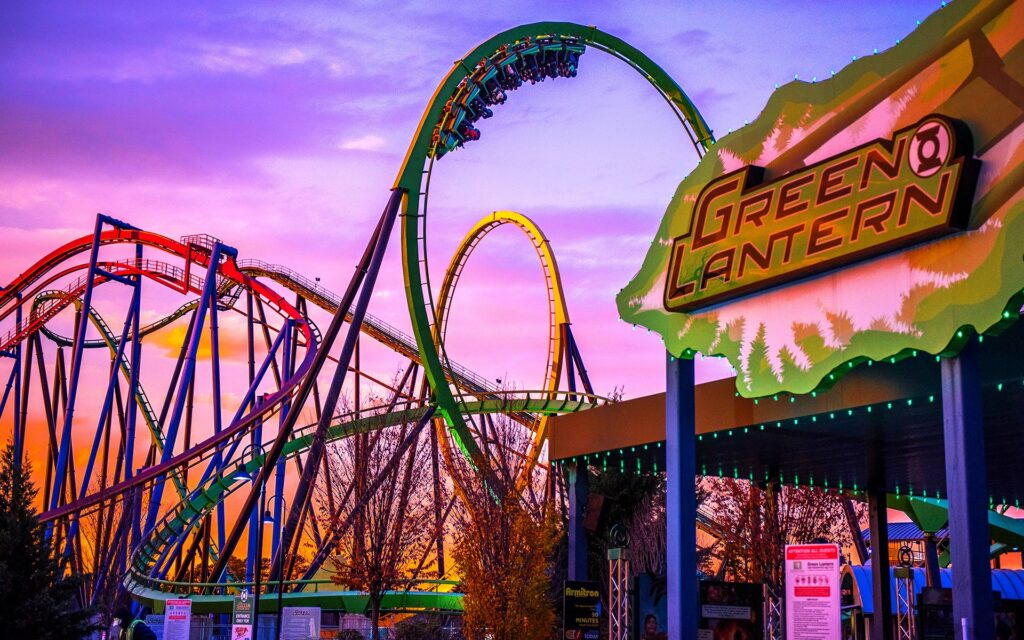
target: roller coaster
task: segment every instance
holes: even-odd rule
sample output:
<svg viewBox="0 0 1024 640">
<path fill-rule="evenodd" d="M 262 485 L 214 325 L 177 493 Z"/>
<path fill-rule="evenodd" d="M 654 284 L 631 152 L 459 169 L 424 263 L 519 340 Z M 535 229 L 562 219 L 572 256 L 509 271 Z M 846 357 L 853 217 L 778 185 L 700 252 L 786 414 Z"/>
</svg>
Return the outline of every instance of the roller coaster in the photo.
<svg viewBox="0 0 1024 640">
<path fill-rule="evenodd" d="M 11 325 L 0 341 L 0 352 L 10 369 L 0 406 L 0 415 L 11 428 L 17 460 L 32 456 L 43 466 L 43 514 L 48 537 L 68 571 L 88 576 L 84 596 L 92 604 L 123 588 L 137 601 L 160 612 L 165 599 L 187 593 L 197 611 L 226 611 L 239 589 L 260 589 L 260 552 L 255 545 L 265 521 L 273 520 L 269 583 L 283 602 L 364 611 L 367 597 L 316 577 L 368 498 L 398 471 L 400 459 L 427 434 L 432 448 L 437 547 L 431 551 L 437 577 L 384 596 L 387 611 L 458 610 L 462 605 L 443 566 L 444 503 L 463 495 L 458 475 L 442 473 L 460 460 L 487 480 L 492 472 L 486 453 L 488 420 L 500 413 L 527 432 L 516 489 L 531 492 L 540 474 L 548 492 L 560 492 L 559 472 L 544 463 L 548 416 L 595 407 L 609 401 L 595 394 L 575 340 L 554 252 L 532 219 L 509 210 L 488 214 L 468 231 L 434 292 L 426 247 L 429 186 L 436 162 L 482 136 L 476 125 L 524 84 L 575 77 L 587 48 L 606 52 L 643 75 L 674 112 L 699 156 L 715 142 L 709 128 L 677 83 L 637 49 L 593 26 L 548 22 L 520 26 L 491 37 L 454 64 L 428 104 L 384 208 L 352 276 L 340 295 L 283 266 L 239 257 L 234 247 L 204 234 L 173 239 L 100 214 L 92 233 L 54 249 L 0 291 L 0 321 Z M 450 358 L 444 344 L 458 281 L 475 248 L 493 229 L 506 225 L 524 232 L 536 252 L 548 298 L 548 349 L 542 388 L 530 391 L 502 389 Z M 402 425 L 402 443 L 368 488 L 332 486 L 325 455 L 329 443 Z M 397 220 L 412 337 L 366 313 Z M 404 362 L 397 382 L 367 372 L 359 358 L 363 335 Z M 228 569 L 244 535 L 249 545 L 244 576 Z M 384 403 L 362 407 L 360 384 L 385 390 Z M 303 539 L 315 549 L 307 564 L 298 560 Z M 244 332 L 244 357 L 233 347 Z M 326 485 L 330 505 L 314 488 Z M 331 317 L 321 329 L 314 313 Z M 341 399 L 345 389 L 354 400 L 352 408 Z M 331 515 L 322 529 L 316 513 Z M 124 317 L 120 327 L 107 321 Z"/>
</svg>

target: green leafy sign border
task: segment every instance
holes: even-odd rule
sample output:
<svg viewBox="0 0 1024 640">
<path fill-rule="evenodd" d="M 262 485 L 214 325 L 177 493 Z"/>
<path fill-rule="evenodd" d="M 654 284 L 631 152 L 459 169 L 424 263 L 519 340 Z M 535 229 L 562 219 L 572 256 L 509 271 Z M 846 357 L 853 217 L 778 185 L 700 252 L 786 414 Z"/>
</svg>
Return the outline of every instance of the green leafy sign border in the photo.
<svg viewBox="0 0 1024 640">
<path fill-rule="evenodd" d="M 1023 20 L 1017 3 L 959 1 L 932 14 L 912 35 L 885 52 L 853 62 L 829 80 L 818 83 L 792 82 L 777 90 L 755 122 L 721 139 L 678 187 L 637 276 L 616 296 L 621 319 L 659 333 L 670 353 L 684 358 L 700 354 L 724 356 L 737 371 L 737 390 L 747 398 L 783 393 L 806 393 L 833 384 L 841 374 L 865 362 L 924 354 L 953 355 L 976 333 L 996 333 L 1017 319 L 1024 297 L 1020 289 L 1024 281 L 1024 159 L 1018 148 L 985 191 L 979 190 L 971 214 L 971 230 L 953 237 L 954 243 L 969 235 L 975 249 L 985 245 L 987 253 L 958 280 L 935 290 L 909 292 L 904 306 L 910 329 L 879 326 L 850 332 L 842 346 L 830 345 L 821 328 L 802 328 L 798 346 L 806 357 L 803 365 L 784 349 L 775 354 L 782 367 L 769 363 L 768 326 L 754 313 L 739 321 L 757 329 L 745 331 L 747 343 L 737 336 L 737 321 L 725 326 L 716 309 L 687 313 L 670 313 L 661 306 L 672 239 L 688 229 L 696 197 L 704 185 L 736 167 L 727 167 L 722 159 L 731 156 L 752 165 L 770 143 L 782 150 L 766 166 L 779 174 L 795 170 L 843 129 L 860 124 L 862 114 L 895 97 L 909 102 L 907 118 L 913 119 L 914 102 L 935 103 L 937 94 L 944 95 L 939 113 L 966 121 L 973 131 L 980 151 L 987 151 L 1009 132 L 1019 137 L 1024 127 L 1013 106 L 987 99 L 970 79 L 989 71 L 1024 80 Z M 914 263 L 936 259 L 928 245 L 905 252 Z M 994 50 L 1001 46 L 1003 57 L 977 55 L 979 37 Z M 777 289 L 758 294 L 758 301 L 770 306 Z M 989 115 L 979 117 L 977 102 L 984 101 Z M 843 309 L 836 309 L 833 322 L 843 323 Z M 989 118 L 1004 128 L 992 132 Z M 985 182 L 986 157 L 980 154 Z M 957 270 L 967 257 L 958 257 Z"/>
</svg>

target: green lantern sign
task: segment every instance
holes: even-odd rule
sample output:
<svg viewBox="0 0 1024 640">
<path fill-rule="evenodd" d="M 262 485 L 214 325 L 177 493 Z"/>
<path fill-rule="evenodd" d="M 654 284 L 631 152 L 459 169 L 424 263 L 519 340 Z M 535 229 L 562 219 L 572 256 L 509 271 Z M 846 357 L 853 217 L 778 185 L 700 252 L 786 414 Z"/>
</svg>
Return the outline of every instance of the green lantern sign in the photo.
<svg viewBox="0 0 1024 640">
<path fill-rule="evenodd" d="M 963 124 L 935 115 L 897 134 L 892 141 L 879 140 L 762 185 L 763 169 L 751 165 L 711 181 L 696 198 L 690 231 L 674 239 L 665 291 L 665 308 L 671 311 L 689 311 L 869 257 L 965 228 L 977 173 L 977 163 L 969 158 L 970 133 Z"/>
<path fill-rule="evenodd" d="M 738 391 L 749 398 L 783 392 L 806 393 L 831 383 L 859 362 L 901 357 L 915 353 L 952 354 L 975 332 L 995 331 L 1019 316 L 1024 269 L 1024 3 L 961 1 L 939 10 L 893 49 L 855 61 L 824 83 L 793 82 L 776 91 L 756 121 L 719 141 L 679 186 L 638 274 L 617 297 L 621 318 L 660 333 L 670 353 L 688 358 L 697 353 L 725 356 L 736 371 Z"/>
</svg>

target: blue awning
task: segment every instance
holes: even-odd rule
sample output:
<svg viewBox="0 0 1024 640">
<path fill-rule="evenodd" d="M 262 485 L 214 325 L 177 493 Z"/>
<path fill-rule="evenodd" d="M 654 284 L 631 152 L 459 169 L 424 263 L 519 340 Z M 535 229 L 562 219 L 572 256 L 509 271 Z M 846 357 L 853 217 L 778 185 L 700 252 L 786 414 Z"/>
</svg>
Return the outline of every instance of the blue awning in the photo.
<svg viewBox="0 0 1024 640">
<path fill-rule="evenodd" d="M 924 532 L 913 522 L 890 522 L 888 525 L 888 541 L 891 543 L 896 542 L 919 541 L 923 540 L 924 536 Z M 936 538 L 941 539 L 948 537 L 948 528 L 943 528 L 936 532 Z M 866 541 L 870 540 L 870 529 L 866 528 L 861 531 L 862 538 Z"/>
<path fill-rule="evenodd" d="M 870 566 L 859 566 L 845 565 L 843 569 L 843 576 L 852 575 L 854 604 L 860 606 L 865 615 L 871 615 L 873 611 L 872 579 Z M 992 569 L 992 591 L 998 591 L 1004 600 L 1024 600 L 1024 569 Z M 914 580 L 913 584 L 915 599 L 920 595 L 922 589 L 926 586 L 927 580 L 924 568 L 914 568 L 912 571 Z M 898 584 L 890 567 L 891 599 L 892 612 L 897 613 L 897 592 Z M 940 580 L 942 588 L 952 588 L 952 570 L 944 568 L 940 570 Z"/>
</svg>

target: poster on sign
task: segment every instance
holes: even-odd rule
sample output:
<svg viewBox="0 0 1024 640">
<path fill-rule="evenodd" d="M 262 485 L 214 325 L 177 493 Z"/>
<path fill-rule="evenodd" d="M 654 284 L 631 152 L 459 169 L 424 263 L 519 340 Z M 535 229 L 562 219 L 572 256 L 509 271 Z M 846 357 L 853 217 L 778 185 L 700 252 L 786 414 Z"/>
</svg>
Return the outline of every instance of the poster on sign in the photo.
<svg viewBox="0 0 1024 640">
<path fill-rule="evenodd" d="M 189 640 L 191 621 L 191 600 L 185 599 L 171 599 L 166 601 L 162 629 L 162 640 Z"/>
<path fill-rule="evenodd" d="M 575 581 L 565 581 L 563 589 L 563 626 L 562 639 L 567 640 L 597 640 L 600 635 L 600 619 L 601 613 L 600 586 L 597 582 Z"/>
<path fill-rule="evenodd" d="M 308 640 L 320 638 L 321 607 L 283 607 L 280 640 Z"/>
<path fill-rule="evenodd" d="M 787 545 L 785 551 L 786 609 L 786 640 L 838 640 L 840 636 L 840 550 L 837 544 L 808 544 L 804 545 Z"/>
<path fill-rule="evenodd" d="M 252 640 L 252 625 L 232 625 L 232 630 L 230 640 Z"/>
<path fill-rule="evenodd" d="M 252 629 L 254 612 L 253 607 L 253 603 L 247 591 L 242 591 L 239 595 L 234 597 L 233 601 L 232 620 L 232 627 L 230 640 L 252 640 Z"/>
</svg>

